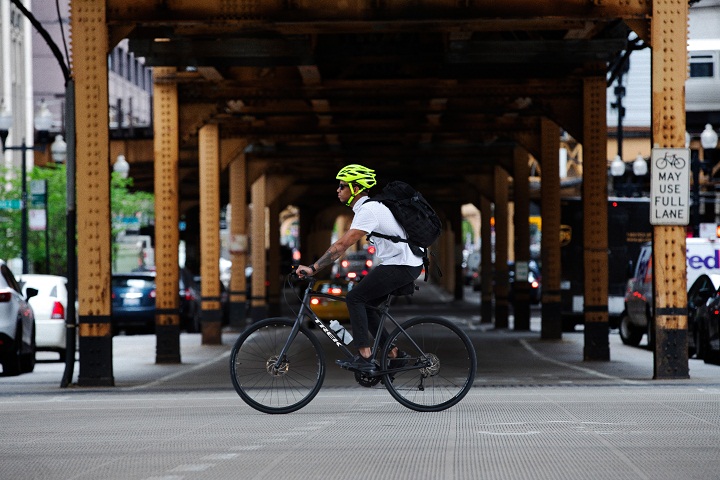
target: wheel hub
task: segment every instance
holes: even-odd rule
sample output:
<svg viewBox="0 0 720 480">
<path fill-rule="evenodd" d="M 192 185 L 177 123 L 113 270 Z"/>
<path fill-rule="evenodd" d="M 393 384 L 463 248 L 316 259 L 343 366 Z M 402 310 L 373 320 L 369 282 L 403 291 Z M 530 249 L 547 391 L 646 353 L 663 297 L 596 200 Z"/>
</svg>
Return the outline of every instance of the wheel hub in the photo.
<svg viewBox="0 0 720 480">
<path fill-rule="evenodd" d="M 285 361 L 280 362 L 279 366 L 276 366 L 279 356 L 272 356 L 267 360 L 266 365 L 266 369 L 268 373 L 272 376 L 278 377 L 283 376 L 288 373 L 289 369 L 289 362 Z"/>
</svg>

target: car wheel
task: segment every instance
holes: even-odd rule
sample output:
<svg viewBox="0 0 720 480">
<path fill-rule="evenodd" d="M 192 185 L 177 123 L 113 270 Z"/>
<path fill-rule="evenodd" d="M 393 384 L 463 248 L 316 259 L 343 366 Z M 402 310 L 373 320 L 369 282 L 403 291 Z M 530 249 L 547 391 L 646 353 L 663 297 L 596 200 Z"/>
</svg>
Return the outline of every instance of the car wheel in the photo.
<svg viewBox="0 0 720 480">
<path fill-rule="evenodd" d="M 31 338 L 31 343 L 29 347 L 29 351 L 20 354 L 20 368 L 22 373 L 29 373 L 33 371 L 36 363 L 36 346 L 35 329 L 33 323 Z"/>
<path fill-rule="evenodd" d="M 710 336 L 707 328 L 702 331 L 701 338 L 702 343 L 703 359 L 705 363 L 710 364 L 720 364 L 720 351 L 713 350 L 710 344 Z"/>
<path fill-rule="evenodd" d="M 620 320 L 619 329 L 619 333 L 623 344 L 633 346 L 637 346 L 639 345 L 644 333 L 642 330 L 630 324 L 629 317 L 625 312 Z"/>
<path fill-rule="evenodd" d="M 3 367 L 3 376 L 16 376 L 21 373 L 20 356 L 20 352 L 22 333 L 21 327 L 19 325 L 16 331 L 15 339 L 3 355 L 1 360 Z"/>
<path fill-rule="evenodd" d="M 650 350 L 654 350 L 655 346 L 655 333 L 654 322 L 648 315 L 647 326 L 647 348 Z"/>
<path fill-rule="evenodd" d="M 688 358 L 702 358 L 699 356 L 700 348 L 700 338 L 699 329 L 696 324 L 692 331 L 692 346 L 688 338 Z M 687 327 L 690 328 L 690 326 Z"/>
</svg>

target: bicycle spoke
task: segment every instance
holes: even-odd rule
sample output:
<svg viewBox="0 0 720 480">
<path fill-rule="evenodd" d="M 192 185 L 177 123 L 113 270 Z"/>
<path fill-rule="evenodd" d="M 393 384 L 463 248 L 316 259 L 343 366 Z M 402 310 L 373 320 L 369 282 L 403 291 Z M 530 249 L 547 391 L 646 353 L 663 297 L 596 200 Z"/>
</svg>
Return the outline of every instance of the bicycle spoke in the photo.
<svg viewBox="0 0 720 480">
<path fill-rule="evenodd" d="M 303 407 L 317 394 L 324 378 L 324 355 L 316 338 L 302 326 L 284 358 L 278 363 L 280 353 L 291 333 L 293 321 L 286 319 L 268 319 L 252 326 L 239 337 L 231 353 L 231 375 L 234 387 L 243 400 L 255 409 L 268 413 L 288 413 Z"/>
<path fill-rule="evenodd" d="M 416 367 L 412 369 L 397 371 L 386 375 L 385 382 L 386 387 L 393 397 L 406 407 L 420 411 L 439 411 L 454 405 L 463 398 L 472 386 L 476 370 L 476 356 L 470 340 L 458 327 L 444 319 L 428 317 L 410 320 L 392 334 L 383 354 L 387 357 L 392 344 L 409 355 L 405 368 Z"/>
</svg>

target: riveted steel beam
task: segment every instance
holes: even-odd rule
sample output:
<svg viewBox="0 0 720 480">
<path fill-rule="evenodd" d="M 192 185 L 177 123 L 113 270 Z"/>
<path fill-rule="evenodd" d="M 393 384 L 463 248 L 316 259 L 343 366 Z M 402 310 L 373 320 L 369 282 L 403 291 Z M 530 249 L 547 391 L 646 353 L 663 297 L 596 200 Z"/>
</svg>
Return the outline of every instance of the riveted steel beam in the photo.
<svg viewBox="0 0 720 480">
<path fill-rule="evenodd" d="M 583 204 L 584 317 L 585 324 L 584 337 L 584 360 L 610 360 L 608 318 L 608 273 L 607 199 L 606 114 L 606 90 L 605 77 L 596 77 L 585 78 L 583 140 L 583 155 L 584 171 L 582 192 Z"/>
<path fill-rule="evenodd" d="M 221 344 L 222 317 L 221 312 L 220 296 L 219 271 L 220 249 L 220 138 L 218 125 L 208 124 L 202 127 L 199 132 L 199 174 L 200 196 L 200 245 L 202 254 L 200 260 L 202 281 L 201 285 L 202 293 L 201 311 L 202 319 L 201 325 L 202 337 L 202 344 Z"/>
<path fill-rule="evenodd" d="M 179 340 L 180 327 L 179 296 L 179 264 L 178 259 L 179 231 L 178 227 L 179 221 L 178 205 L 179 201 L 179 159 L 178 98 L 176 85 L 154 83 L 154 159 L 155 227 L 155 253 L 157 294 L 156 299 L 156 332 L 157 340 L 156 363 L 177 363 L 181 362 Z M 155 70 L 154 75 L 168 74 L 167 67 Z"/>
<path fill-rule="evenodd" d="M 509 327 L 509 289 L 508 248 L 509 237 L 508 226 L 509 177 L 507 171 L 499 166 L 495 166 L 494 191 L 495 244 L 495 328 L 503 329 Z"/>
<path fill-rule="evenodd" d="M 294 22 L 313 20 L 335 21 L 360 20 L 383 20 L 407 17 L 426 20 L 470 18 L 492 18 L 496 17 L 526 19 L 538 17 L 551 17 L 578 18 L 607 17 L 642 18 L 650 13 L 649 2 L 638 0 L 608 0 L 592 2 L 585 0 L 561 0 L 550 2 L 539 2 L 531 0 L 510 0 L 502 2 L 491 0 L 478 0 L 471 2 L 458 2 L 454 0 L 428 0 L 420 3 L 403 0 L 385 0 L 381 2 L 326 0 L 296 0 L 292 2 L 277 0 L 258 1 L 236 0 L 206 0 L 202 2 L 191 0 L 106 0 L 110 19 L 117 22 L 130 21 L 138 16 L 158 22 L 175 22 L 244 20 L 250 22 L 262 23 L 270 20 Z"/>
<path fill-rule="evenodd" d="M 687 300 L 685 226 L 654 226 L 653 231 L 653 260 L 654 316 L 650 330 L 650 342 L 654 347 L 654 379 L 688 378 Z M 653 138 L 654 144 L 662 148 L 683 148 L 685 141 L 685 103 L 684 92 L 687 68 L 688 3 L 683 0 L 668 0 L 661 2 L 653 2 L 653 14 L 651 26 L 652 58 L 652 88 Z"/>
<path fill-rule="evenodd" d="M 71 2 L 72 48 L 73 53 L 72 73 L 75 80 L 75 112 L 77 137 L 76 146 L 77 235 L 78 259 L 79 345 L 80 360 L 78 382 L 82 386 L 114 386 L 112 362 L 111 289 L 111 251 L 109 143 L 107 113 L 109 108 L 107 84 L 108 78 L 107 60 L 108 40 L 104 1 L 95 0 L 79 0 Z"/>
<path fill-rule="evenodd" d="M 546 339 L 560 339 L 562 335 L 561 300 L 561 275 L 560 230 L 561 219 L 560 208 L 560 177 L 556 174 L 559 170 L 560 127 L 549 119 L 543 118 L 540 122 L 541 162 L 542 166 L 541 181 L 542 238 L 541 242 L 541 256 L 543 268 L 541 338 Z"/>
</svg>

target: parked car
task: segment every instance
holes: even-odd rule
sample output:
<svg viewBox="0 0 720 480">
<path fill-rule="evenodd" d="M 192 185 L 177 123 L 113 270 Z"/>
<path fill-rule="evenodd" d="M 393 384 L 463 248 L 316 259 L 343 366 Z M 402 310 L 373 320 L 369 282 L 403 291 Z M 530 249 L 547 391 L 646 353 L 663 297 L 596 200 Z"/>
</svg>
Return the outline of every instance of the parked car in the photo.
<svg viewBox="0 0 720 480">
<path fill-rule="evenodd" d="M 704 358 L 707 347 L 704 343 L 708 337 L 707 332 L 710 324 L 717 321 L 715 312 L 718 308 L 716 297 L 720 294 L 720 274 L 701 274 L 689 289 L 687 298 L 688 302 L 688 353 L 690 357 L 694 355 L 699 359 Z"/>
<path fill-rule="evenodd" d="M 330 299 L 317 296 L 312 296 L 310 302 L 310 306 L 313 311 L 320 319 L 325 320 L 337 319 L 338 320 L 349 320 L 349 314 L 346 303 L 342 301 L 337 301 Z M 315 290 L 321 293 L 337 296 L 345 296 L 352 288 L 353 282 L 335 281 L 318 281 L 315 285 Z"/>
<path fill-rule="evenodd" d="M 624 303 L 625 307 L 620 320 L 619 331 L 621 339 L 626 345 L 638 346 L 644 334 L 648 334 L 648 346 L 654 345 L 653 316 L 653 291 L 652 244 L 648 242 L 642 246 L 634 267 L 634 275 L 628 282 Z M 703 238 L 687 238 L 686 243 L 686 259 L 687 285 L 690 286 L 702 275 L 720 274 L 720 266 L 716 260 L 720 254 L 720 241 Z"/>
<path fill-rule="evenodd" d="M 533 304 L 540 304 L 542 293 L 540 269 L 536 261 L 530 260 L 528 263 L 528 274 L 529 294 L 530 302 Z M 509 288 L 509 300 L 511 303 L 514 299 L 513 297 L 515 274 L 515 266 L 514 262 L 508 262 Z M 473 291 L 480 291 L 482 287 L 480 275 L 478 274 L 473 277 Z"/>
<path fill-rule="evenodd" d="M 0 260 L 0 362 L 5 376 L 13 376 L 34 371 L 36 348 L 36 329 L 34 313 L 28 301 L 39 292 L 34 288 L 30 287 L 26 288 L 26 296 L 23 296 L 21 288 L 11 271 L 4 261 Z"/>
<path fill-rule="evenodd" d="M 23 274 L 18 279 L 23 295 L 27 296 L 27 290 L 33 288 L 37 290 L 38 294 L 28 300 L 34 312 L 36 325 L 36 346 L 38 351 L 51 351 L 59 353 L 60 360 L 64 360 L 66 347 L 66 317 L 68 297 L 67 286 L 67 279 L 63 276 L 36 274 Z"/>
<path fill-rule="evenodd" d="M 354 252 L 348 253 L 336 266 L 335 278 L 347 281 L 359 281 L 367 275 L 373 266 L 374 262 L 373 258 L 373 254 L 365 250 Z"/>
<path fill-rule="evenodd" d="M 111 317 L 113 336 L 123 330 L 127 333 L 139 332 L 148 333 L 154 333 L 156 305 L 156 293 L 155 272 L 135 272 L 133 273 L 113 274 L 111 279 L 112 301 L 112 313 Z"/>
</svg>

